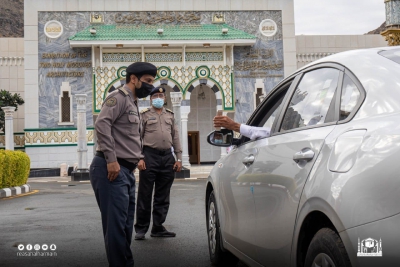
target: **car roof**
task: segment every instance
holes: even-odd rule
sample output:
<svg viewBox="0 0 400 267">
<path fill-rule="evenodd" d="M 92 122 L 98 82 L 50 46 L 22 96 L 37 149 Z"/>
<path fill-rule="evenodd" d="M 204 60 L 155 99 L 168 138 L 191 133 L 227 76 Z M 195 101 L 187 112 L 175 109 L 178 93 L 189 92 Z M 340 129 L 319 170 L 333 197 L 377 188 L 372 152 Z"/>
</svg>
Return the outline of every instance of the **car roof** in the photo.
<svg viewBox="0 0 400 267">
<path fill-rule="evenodd" d="M 371 62 L 371 60 L 375 60 L 374 65 L 378 64 L 379 65 L 381 64 L 386 65 L 388 62 L 390 60 L 380 55 L 379 52 L 383 51 L 400 50 L 400 46 L 394 46 L 392 47 L 381 47 L 365 49 L 360 49 L 352 50 L 341 52 L 324 57 L 313 62 L 303 67 L 298 70 L 302 70 L 311 66 L 322 63 L 333 62 L 338 63 L 356 71 L 359 69 L 364 69 L 366 64 Z"/>
<path fill-rule="evenodd" d="M 394 46 L 392 47 L 381 47 L 366 49 L 359 49 L 342 52 L 325 57 L 315 61 L 299 69 L 295 74 L 303 71 L 308 68 L 319 64 L 328 63 L 336 63 L 342 65 L 353 73 L 359 80 L 366 90 L 368 90 L 368 85 L 371 81 L 371 79 L 375 80 L 390 79 L 400 84 L 400 64 L 389 58 L 379 54 L 386 51 L 393 51 L 396 55 L 400 55 L 400 46 Z"/>
</svg>

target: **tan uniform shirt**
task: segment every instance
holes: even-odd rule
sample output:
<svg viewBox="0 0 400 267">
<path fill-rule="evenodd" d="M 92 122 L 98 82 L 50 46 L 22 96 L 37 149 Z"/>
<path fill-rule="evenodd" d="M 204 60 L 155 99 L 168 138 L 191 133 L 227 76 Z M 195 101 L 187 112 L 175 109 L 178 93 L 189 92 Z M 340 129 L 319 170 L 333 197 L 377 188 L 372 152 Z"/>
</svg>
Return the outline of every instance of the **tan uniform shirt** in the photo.
<svg viewBox="0 0 400 267">
<path fill-rule="evenodd" d="M 133 163 L 137 163 L 141 157 L 143 159 L 142 148 L 142 143 L 140 133 L 140 116 L 137 104 L 134 100 L 133 94 L 130 88 L 126 86 L 110 94 L 104 102 L 98 117 L 95 123 L 95 127 L 97 134 L 98 149 L 104 153 L 107 163 L 116 162 L 118 157 Z"/>
<path fill-rule="evenodd" d="M 174 148 L 174 152 L 178 159 L 182 160 L 182 152 L 177 128 L 175 126 L 175 121 L 173 112 L 167 109 L 163 108 L 161 113 L 159 115 L 157 112 L 152 106 L 151 108 L 143 110 L 141 113 L 142 121 L 142 129 L 143 129 L 141 133 L 144 146 L 148 146 L 155 149 L 164 150 Z"/>
</svg>

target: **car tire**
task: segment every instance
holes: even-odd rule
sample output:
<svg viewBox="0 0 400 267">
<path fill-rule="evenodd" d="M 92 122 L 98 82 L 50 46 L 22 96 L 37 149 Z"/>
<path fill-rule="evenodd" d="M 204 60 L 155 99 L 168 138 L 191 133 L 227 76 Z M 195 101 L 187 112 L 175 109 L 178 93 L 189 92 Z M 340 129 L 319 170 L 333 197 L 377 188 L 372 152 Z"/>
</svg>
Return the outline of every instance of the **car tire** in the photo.
<svg viewBox="0 0 400 267">
<path fill-rule="evenodd" d="M 222 239 L 220 229 L 219 220 L 216 201 L 215 200 L 214 192 L 212 191 L 209 197 L 207 205 L 207 231 L 209 250 L 210 259 L 213 266 L 236 266 L 238 259 L 232 254 L 228 251 L 224 251 L 221 243 Z"/>
<path fill-rule="evenodd" d="M 352 267 L 347 253 L 343 243 L 341 239 L 337 233 L 332 230 L 328 228 L 323 228 L 318 231 L 314 236 L 308 248 L 305 261 L 305 267 L 327 266 L 328 267 Z"/>
</svg>

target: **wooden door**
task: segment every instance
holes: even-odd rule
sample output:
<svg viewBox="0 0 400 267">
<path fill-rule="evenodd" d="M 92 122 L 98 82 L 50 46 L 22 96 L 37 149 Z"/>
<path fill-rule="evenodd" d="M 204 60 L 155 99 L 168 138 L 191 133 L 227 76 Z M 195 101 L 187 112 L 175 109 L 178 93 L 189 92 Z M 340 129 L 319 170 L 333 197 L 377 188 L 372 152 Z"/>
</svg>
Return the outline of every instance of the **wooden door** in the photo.
<svg viewBox="0 0 400 267">
<path fill-rule="evenodd" d="M 199 131 L 188 131 L 188 142 L 189 160 L 190 164 L 200 164 L 200 152 L 199 135 Z"/>
</svg>

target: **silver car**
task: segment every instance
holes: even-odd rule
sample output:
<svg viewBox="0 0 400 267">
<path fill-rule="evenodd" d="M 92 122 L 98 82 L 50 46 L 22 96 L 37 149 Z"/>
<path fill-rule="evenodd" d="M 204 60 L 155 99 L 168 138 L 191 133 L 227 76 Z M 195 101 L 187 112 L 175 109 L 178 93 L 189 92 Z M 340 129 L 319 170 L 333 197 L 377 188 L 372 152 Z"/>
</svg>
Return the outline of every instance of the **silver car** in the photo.
<svg viewBox="0 0 400 267">
<path fill-rule="evenodd" d="M 276 86 L 256 109 L 248 121 L 247 125 L 272 128 L 270 137 L 253 140 L 243 137 L 233 139 L 231 130 L 210 133 L 208 142 L 217 146 L 232 146 L 231 152 L 216 163 L 208 179 L 206 190 L 206 211 L 210 258 L 214 265 L 230 266 L 238 259 L 250 266 L 400 266 L 400 47 L 385 47 L 372 49 L 343 52 L 321 59 L 302 68 Z M 220 143 L 214 142 L 217 135 Z"/>
</svg>

